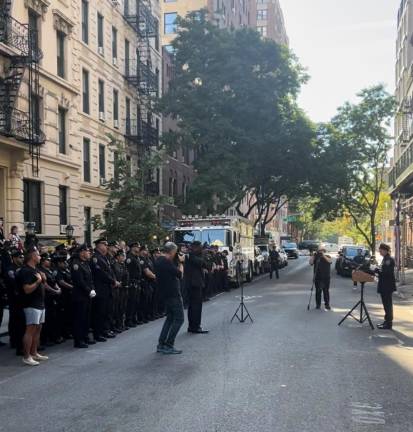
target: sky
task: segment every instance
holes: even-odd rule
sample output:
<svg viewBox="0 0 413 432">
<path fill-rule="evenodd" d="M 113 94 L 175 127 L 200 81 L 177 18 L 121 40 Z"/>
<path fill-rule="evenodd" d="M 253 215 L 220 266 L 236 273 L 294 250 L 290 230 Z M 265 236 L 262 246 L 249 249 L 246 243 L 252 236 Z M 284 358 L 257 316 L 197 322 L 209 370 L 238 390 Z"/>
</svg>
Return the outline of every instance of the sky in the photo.
<svg viewBox="0 0 413 432">
<path fill-rule="evenodd" d="M 299 101 L 301 106 L 314 122 L 327 121 L 333 117 L 338 107 L 347 101 L 357 101 L 356 94 L 363 88 L 379 83 L 385 83 L 388 91 L 394 93 L 395 42 L 397 35 L 397 12 L 400 0 L 280 0 L 284 15 L 291 48 L 310 75 L 310 81 L 303 88 Z"/>
</svg>

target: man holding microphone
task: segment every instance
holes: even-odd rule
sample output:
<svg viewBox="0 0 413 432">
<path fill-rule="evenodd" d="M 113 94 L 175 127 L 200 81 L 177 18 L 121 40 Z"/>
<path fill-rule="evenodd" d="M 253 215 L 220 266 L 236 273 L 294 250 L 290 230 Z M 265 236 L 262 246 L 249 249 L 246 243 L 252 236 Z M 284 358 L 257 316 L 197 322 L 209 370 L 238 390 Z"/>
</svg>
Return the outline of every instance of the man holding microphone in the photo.
<svg viewBox="0 0 413 432">
<path fill-rule="evenodd" d="M 325 307 L 326 311 L 331 309 L 330 304 L 330 297 L 329 290 L 330 284 L 331 266 L 332 260 L 330 256 L 326 254 L 326 250 L 320 246 L 317 252 L 313 255 L 310 258 L 309 264 L 314 266 L 314 282 L 316 290 L 316 309 L 321 309 L 321 298 L 322 292 L 324 299 Z"/>
</svg>

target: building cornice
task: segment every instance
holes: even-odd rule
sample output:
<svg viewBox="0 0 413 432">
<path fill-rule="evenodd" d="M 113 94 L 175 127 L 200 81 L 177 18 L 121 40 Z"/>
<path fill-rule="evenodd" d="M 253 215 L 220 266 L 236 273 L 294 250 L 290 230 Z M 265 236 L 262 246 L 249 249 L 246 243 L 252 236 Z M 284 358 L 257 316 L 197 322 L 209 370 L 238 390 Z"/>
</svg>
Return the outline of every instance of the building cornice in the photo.
<svg viewBox="0 0 413 432">
<path fill-rule="evenodd" d="M 59 10 L 58 9 L 54 9 L 52 10 L 53 16 L 53 25 L 56 30 L 60 31 L 66 35 L 70 37 L 71 34 L 75 24 L 72 20 L 65 15 Z"/>
</svg>

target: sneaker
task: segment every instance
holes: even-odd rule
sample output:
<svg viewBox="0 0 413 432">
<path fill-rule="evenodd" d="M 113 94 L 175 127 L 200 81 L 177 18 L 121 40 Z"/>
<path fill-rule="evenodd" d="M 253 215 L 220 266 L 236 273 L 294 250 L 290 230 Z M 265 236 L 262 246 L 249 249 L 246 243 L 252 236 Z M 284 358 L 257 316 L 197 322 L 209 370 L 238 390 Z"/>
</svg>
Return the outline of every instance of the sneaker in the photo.
<svg viewBox="0 0 413 432">
<path fill-rule="evenodd" d="M 32 356 L 32 358 L 36 361 L 45 361 L 49 359 L 49 357 L 47 356 L 42 355 L 38 353 L 37 354 Z"/>
<path fill-rule="evenodd" d="M 23 358 L 23 363 L 29 366 L 36 366 L 40 364 L 39 362 L 34 360 L 32 357 L 27 357 L 29 358 Z"/>
<path fill-rule="evenodd" d="M 182 350 L 176 349 L 175 347 L 171 347 L 165 346 L 163 351 L 162 352 L 162 353 L 167 355 L 182 354 Z"/>
<path fill-rule="evenodd" d="M 164 345 L 158 344 L 157 348 L 156 352 L 157 350 L 157 353 L 164 353 L 166 347 Z"/>
</svg>

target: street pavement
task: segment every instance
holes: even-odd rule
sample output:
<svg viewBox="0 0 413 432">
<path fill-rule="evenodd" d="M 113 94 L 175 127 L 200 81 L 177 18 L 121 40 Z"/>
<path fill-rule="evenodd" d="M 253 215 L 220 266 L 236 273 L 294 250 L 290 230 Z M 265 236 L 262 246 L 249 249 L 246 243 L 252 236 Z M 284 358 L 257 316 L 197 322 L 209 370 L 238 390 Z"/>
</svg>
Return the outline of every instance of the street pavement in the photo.
<svg viewBox="0 0 413 432">
<path fill-rule="evenodd" d="M 413 322 L 412 305 L 409 300 L 400 300 L 395 309 L 395 330 L 391 332 L 372 331 L 367 324 L 362 325 L 347 319 L 340 327 L 336 324 L 359 298 L 359 291 L 353 291 L 351 280 L 333 276 L 331 292 L 333 311 L 306 309 L 311 282 L 311 270 L 307 263 L 309 257 L 301 257 L 282 270 L 280 280 L 270 281 L 267 276 L 245 286 L 246 304 L 253 318 L 254 323 L 229 322 L 239 302 L 239 289 L 219 295 L 204 306 L 204 326 L 211 331 L 209 335 L 188 335 L 185 325 L 177 339 L 177 346 L 185 351 L 180 356 L 166 356 L 154 353 L 162 321 L 157 321 L 121 334 L 115 340 L 83 350 L 73 350 L 69 343 L 49 350 L 50 360 L 36 368 L 25 367 L 7 348 L 0 348 L 0 431 L 17 432 L 245 432 L 400 432 L 413 431 Z M 366 287 L 367 304 L 375 323 L 380 322 L 383 313 L 373 283 Z"/>
</svg>

